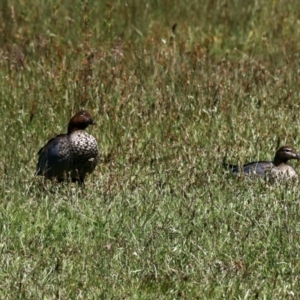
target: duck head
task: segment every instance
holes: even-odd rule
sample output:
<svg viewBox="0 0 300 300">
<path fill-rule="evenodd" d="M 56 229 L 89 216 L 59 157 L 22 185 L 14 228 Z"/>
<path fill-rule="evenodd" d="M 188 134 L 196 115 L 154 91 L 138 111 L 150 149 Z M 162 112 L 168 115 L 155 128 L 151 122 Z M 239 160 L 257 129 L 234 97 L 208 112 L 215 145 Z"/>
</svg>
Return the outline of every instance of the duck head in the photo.
<svg viewBox="0 0 300 300">
<path fill-rule="evenodd" d="M 300 155 L 296 150 L 289 146 L 281 146 L 276 152 L 274 160 L 274 165 L 276 166 L 282 163 L 287 163 L 288 160 L 293 159 L 300 159 Z"/>
<path fill-rule="evenodd" d="M 83 130 L 89 126 L 95 124 L 91 115 L 88 111 L 82 110 L 75 114 L 70 120 L 68 126 L 68 134 L 78 130 Z"/>
</svg>

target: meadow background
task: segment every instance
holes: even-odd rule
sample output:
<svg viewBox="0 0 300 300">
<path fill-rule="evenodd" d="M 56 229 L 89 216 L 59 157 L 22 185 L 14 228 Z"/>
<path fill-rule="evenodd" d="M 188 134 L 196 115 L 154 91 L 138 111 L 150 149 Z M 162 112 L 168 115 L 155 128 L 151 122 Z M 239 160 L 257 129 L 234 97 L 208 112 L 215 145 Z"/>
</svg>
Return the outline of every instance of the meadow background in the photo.
<svg viewBox="0 0 300 300">
<path fill-rule="evenodd" d="M 2 0 L 0 6 L 0 97 L 1 109 L 0 196 L 0 299 L 300 299 L 299 277 L 300 273 L 300 198 L 299 183 L 275 185 L 259 180 L 253 182 L 232 177 L 222 169 L 222 162 L 241 163 L 259 159 L 272 159 L 279 145 L 291 145 L 300 151 L 299 89 L 300 59 L 300 13 L 298 1 L 269 0 L 263 1 L 226 0 L 140 1 L 72 1 Z M 86 130 L 96 137 L 101 151 L 101 162 L 93 174 L 87 179 L 85 188 L 70 183 L 56 184 L 34 175 L 38 149 L 50 138 L 65 131 L 70 117 L 81 108 L 89 109 L 98 125 Z M 291 162 L 299 173 L 299 163 Z"/>
</svg>

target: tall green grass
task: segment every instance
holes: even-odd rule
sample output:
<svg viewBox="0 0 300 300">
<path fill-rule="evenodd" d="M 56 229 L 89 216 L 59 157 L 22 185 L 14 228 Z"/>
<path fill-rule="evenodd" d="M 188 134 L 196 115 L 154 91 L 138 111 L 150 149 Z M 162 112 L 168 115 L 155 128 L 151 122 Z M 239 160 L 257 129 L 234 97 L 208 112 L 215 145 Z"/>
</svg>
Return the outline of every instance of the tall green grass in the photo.
<svg viewBox="0 0 300 300">
<path fill-rule="evenodd" d="M 0 26 L 0 100 L 1 106 L 0 213 L 0 299 L 177 299 L 278 299 L 299 298 L 299 183 L 273 184 L 260 180 L 250 181 L 230 176 L 221 167 L 224 158 L 233 163 L 272 158 L 278 145 L 290 144 L 300 151 L 299 130 L 299 49 L 300 18 L 297 1 L 182 1 L 178 3 L 167 1 L 1 1 Z M 56 184 L 34 176 L 38 150 L 50 137 L 66 131 L 67 122 L 74 112 L 82 108 L 89 109 L 98 125 L 87 129 L 97 139 L 101 153 L 101 163 L 87 181 L 84 189 L 76 184 Z M 298 162 L 293 166 L 299 171 Z"/>
</svg>

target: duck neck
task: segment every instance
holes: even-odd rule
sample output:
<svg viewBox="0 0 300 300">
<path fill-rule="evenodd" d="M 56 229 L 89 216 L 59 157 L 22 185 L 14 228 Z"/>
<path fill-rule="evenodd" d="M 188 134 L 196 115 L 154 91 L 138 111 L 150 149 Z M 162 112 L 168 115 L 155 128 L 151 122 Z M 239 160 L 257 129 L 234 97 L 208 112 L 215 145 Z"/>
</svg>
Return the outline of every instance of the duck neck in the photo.
<svg viewBox="0 0 300 300">
<path fill-rule="evenodd" d="M 75 131 L 80 130 L 77 128 L 73 128 L 75 127 L 68 126 L 68 130 L 67 133 L 68 135 Z"/>
<path fill-rule="evenodd" d="M 68 135 L 74 132 L 79 130 L 83 130 L 84 128 L 85 127 L 83 126 L 80 127 L 84 127 L 82 128 L 79 127 L 81 126 L 76 126 L 76 124 L 69 123 L 71 124 L 68 125 L 68 129 L 67 133 Z"/>
<path fill-rule="evenodd" d="M 279 158 L 275 156 L 273 163 L 275 166 L 278 166 L 282 164 L 286 164 L 288 160 L 286 159 Z"/>
</svg>

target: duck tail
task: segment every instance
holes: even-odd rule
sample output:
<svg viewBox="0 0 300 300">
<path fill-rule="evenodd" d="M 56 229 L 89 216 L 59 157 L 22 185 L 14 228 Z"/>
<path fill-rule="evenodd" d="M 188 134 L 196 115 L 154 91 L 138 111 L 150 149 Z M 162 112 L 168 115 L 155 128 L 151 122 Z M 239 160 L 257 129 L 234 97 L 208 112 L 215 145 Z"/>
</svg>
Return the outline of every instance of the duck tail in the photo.
<svg viewBox="0 0 300 300">
<path fill-rule="evenodd" d="M 224 169 L 232 172 L 233 173 L 237 173 L 238 171 L 238 166 L 236 165 L 230 164 L 226 162 L 223 161 L 222 165 Z"/>
<path fill-rule="evenodd" d="M 225 156 L 223 158 L 222 165 L 224 169 L 229 171 L 233 173 L 237 173 L 238 171 L 238 166 L 236 165 L 231 164 L 227 162 L 227 150 L 226 148 Z"/>
</svg>

